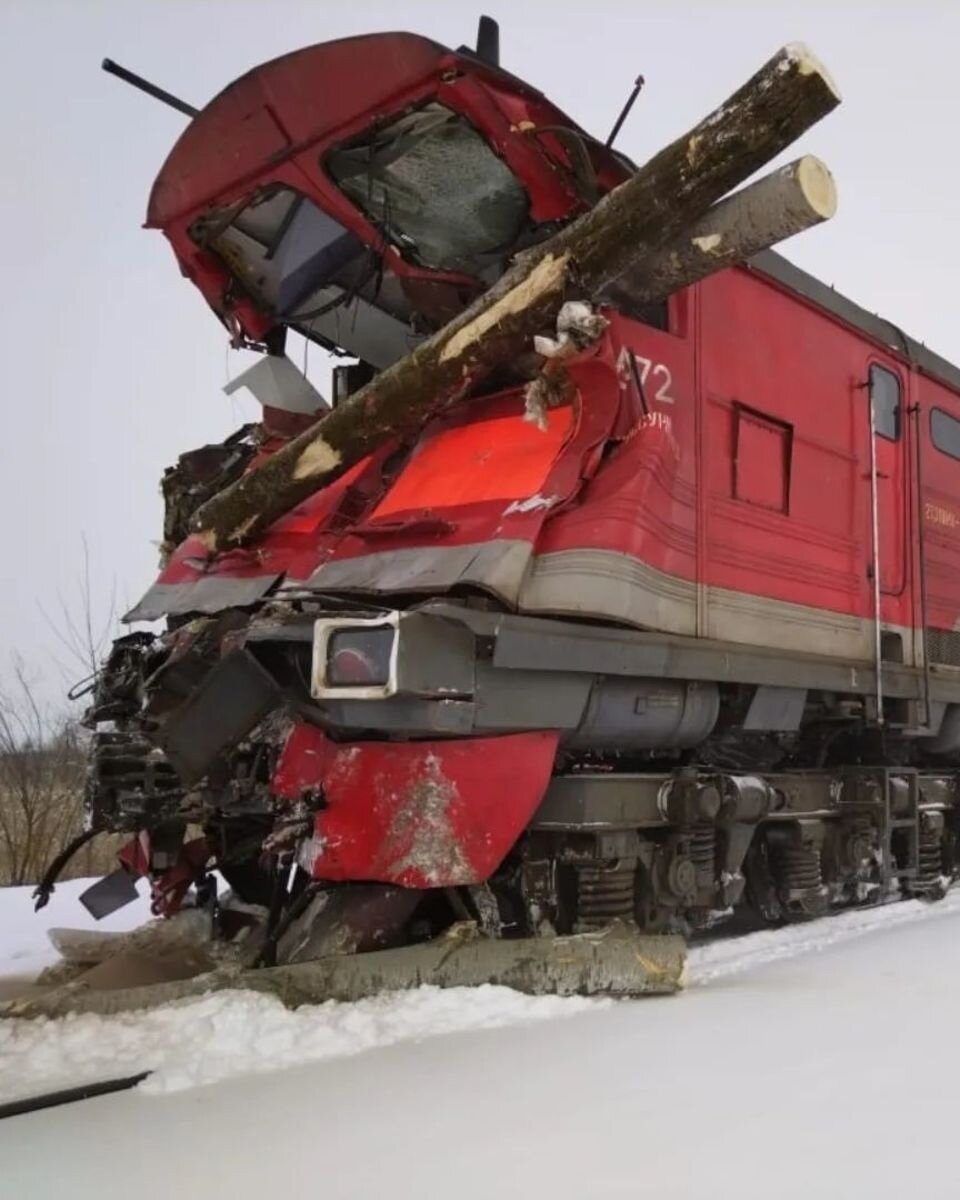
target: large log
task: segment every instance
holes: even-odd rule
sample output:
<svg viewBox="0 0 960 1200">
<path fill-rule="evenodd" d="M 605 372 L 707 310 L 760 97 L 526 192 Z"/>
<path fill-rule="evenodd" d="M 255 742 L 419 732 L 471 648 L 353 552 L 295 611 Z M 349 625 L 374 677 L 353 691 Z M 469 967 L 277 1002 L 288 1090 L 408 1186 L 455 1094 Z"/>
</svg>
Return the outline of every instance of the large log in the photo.
<svg viewBox="0 0 960 1200">
<path fill-rule="evenodd" d="M 596 206 L 550 240 L 523 256 L 494 286 L 454 320 L 271 457 L 199 508 L 192 525 L 211 553 L 253 540 L 281 515 L 387 440 L 409 433 L 436 412 L 461 397 L 490 371 L 528 349 L 533 335 L 551 329 L 569 288 L 579 297 L 595 296 L 634 263 L 648 257 L 703 215 L 717 201 L 792 142 L 839 103 L 839 95 L 825 70 L 804 46 L 795 44 L 782 49 L 717 110 L 642 166 L 635 175 L 602 198 Z"/>
<path fill-rule="evenodd" d="M 832 217 L 837 209 L 836 189 L 830 171 L 818 158 L 808 155 L 766 176 L 721 201 L 665 247 L 633 267 L 604 290 L 601 299 L 627 308 L 656 302 L 714 272 L 742 261 Z"/>
<path fill-rule="evenodd" d="M 227 989 L 242 989 L 276 996 L 290 1008 L 334 1000 L 345 1002 L 426 986 L 446 988 L 494 984 L 532 995 L 602 995 L 623 998 L 675 993 L 685 985 L 687 950 L 682 936 L 668 934 L 643 934 L 631 927 L 615 924 L 599 931 L 570 936 L 505 939 L 481 937 L 466 927 L 456 927 L 430 942 L 365 953 L 333 955 L 309 961 L 259 969 L 223 968 L 191 978 L 127 988 L 85 988 L 83 978 L 49 993 L 0 1002 L 0 1019 L 54 1018 L 84 1013 L 107 1015 L 143 1009 Z"/>
</svg>

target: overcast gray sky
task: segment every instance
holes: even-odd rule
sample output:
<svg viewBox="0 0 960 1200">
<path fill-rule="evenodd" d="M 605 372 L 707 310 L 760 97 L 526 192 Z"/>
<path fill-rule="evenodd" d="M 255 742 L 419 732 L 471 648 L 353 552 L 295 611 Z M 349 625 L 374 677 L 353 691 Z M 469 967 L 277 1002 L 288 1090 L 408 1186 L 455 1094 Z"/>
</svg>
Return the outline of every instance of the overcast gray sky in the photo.
<svg viewBox="0 0 960 1200">
<path fill-rule="evenodd" d="M 0 305 L 5 341 L 0 478 L 3 580 L 0 596 L 0 680 L 19 651 L 43 679 L 44 695 L 57 695 L 66 658 L 41 610 L 56 620 L 61 600 L 78 612 L 84 538 L 89 546 L 94 614 L 102 620 L 114 587 L 121 603 L 137 599 L 154 575 L 160 521 L 159 476 L 180 451 L 224 436 L 244 415 L 219 389 L 244 365 L 193 287 L 181 279 L 163 235 L 141 230 L 149 188 L 185 119 L 98 70 L 107 55 L 198 106 L 254 64 L 304 45 L 353 34 L 403 27 L 453 46 L 472 40 L 479 8 L 467 3 L 261 0 L 0 0 L 0 228 L 3 232 Z M 754 0 L 679 3 L 602 0 L 528 0 L 500 6 L 491 0 L 486 11 L 500 20 L 503 65 L 539 87 L 591 132 L 605 136 L 638 71 L 648 84 L 618 143 L 640 162 L 708 112 L 786 41 L 805 40 L 826 63 L 843 93 L 844 104 L 797 145 L 824 157 L 839 182 L 840 212 L 833 222 L 788 244 L 787 256 L 960 362 L 954 298 L 960 271 L 958 153 L 960 4 Z M 320 354 L 314 354 L 310 373 L 321 390 L 327 385 Z"/>
</svg>

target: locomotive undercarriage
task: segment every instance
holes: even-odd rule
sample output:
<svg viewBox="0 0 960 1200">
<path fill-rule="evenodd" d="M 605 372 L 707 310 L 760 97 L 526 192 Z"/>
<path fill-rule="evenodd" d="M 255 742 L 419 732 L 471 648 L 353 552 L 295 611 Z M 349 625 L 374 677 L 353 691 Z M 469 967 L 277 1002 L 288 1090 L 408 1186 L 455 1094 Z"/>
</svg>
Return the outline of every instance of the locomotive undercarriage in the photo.
<svg viewBox="0 0 960 1200">
<path fill-rule="evenodd" d="M 957 811 L 955 778 L 896 767 L 859 767 L 746 775 L 718 774 L 692 767 L 668 774 L 610 776 L 586 773 L 555 778 L 536 817 L 522 871 L 542 881 L 569 873 L 574 885 L 564 914 L 562 884 L 541 890 L 540 906 L 557 915 L 557 927 L 589 927 L 596 919 L 635 916 L 645 930 L 675 930 L 691 933 L 730 918 L 773 924 L 822 916 L 832 909 L 911 896 L 940 899 L 957 873 Z"/>
<path fill-rule="evenodd" d="M 315 622 L 325 620 L 350 629 L 353 614 L 318 618 L 320 610 L 299 602 L 272 605 L 252 619 L 236 611 L 190 622 L 157 639 L 137 634 L 118 642 L 97 686 L 89 721 L 96 728 L 89 789 L 91 819 L 97 827 L 149 832 L 148 860 L 139 867 L 152 878 L 157 911 L 175 910 L 189 884 L 207 878 L 199 862 L 213 862 L 242 901 L 263 907 L 266 925 L 262 963 L 288 959 L 292 951 L 363 950 L 428 939 L 461 921 L 505 938 L 582 933 L 625 921 L 645 932 L 695 933 L 723 922 L 772 923 L 812 919 L 839 907 L 886 902 L 899 896 L 941 897 L 958 872 L 960 805 L 949 754 L 922 750 L 939 744 L 908 726 L 878 726 L 871 695 L 740 682 L 668 680 L 506 665 L 524 619 L 451 604 L 407 611 L 408 651 L 442 627 L 440 662 L 451 695 L 431 696 L 429 655 L 400 654 L 400 690 L 391 696 L 339 700 L 310 693 Z M 345 743 L 508 732 L 529 721 L 531 689 L 551 722 L 582 692 L 580 715 L 561 735 L 555 771 L 534 817 L 497 870 L 484 883 L 420 890 L 322 881 L 297 864 L 325 802 L 322 783 L 292 802 L 273 795 L 270 781 L 293 721 L 320 724 L 331 739 Z M 650 636 L 623 631 L 622 662 L 654 645 Z M 571 636 L 610 638 L 616 631 L 537 621 Z M 304 931 L 319 895 L 327 924 L 340 912 L 336 930 Z M 913 715 L 914 704 L 892 678 L 893 711 Z M 420 694 L 404 697 L 402 674 L 415 660 Z M 596 644 L 584 662 L 601 660 Z M 578 666 L 565 648 L 564 667 Z M 202 848 L 184 856 L 183 842 Z M 515 688 L 527 697 L 518 709 Z"/>
</svg>

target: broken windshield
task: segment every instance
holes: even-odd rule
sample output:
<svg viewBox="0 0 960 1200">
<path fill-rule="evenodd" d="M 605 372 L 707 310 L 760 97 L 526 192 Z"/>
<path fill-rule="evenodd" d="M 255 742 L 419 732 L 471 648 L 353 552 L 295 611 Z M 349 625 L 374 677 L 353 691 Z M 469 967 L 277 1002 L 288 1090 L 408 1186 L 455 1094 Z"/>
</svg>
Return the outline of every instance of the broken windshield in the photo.
<svg viewBox="0 0 960 1200">
<path fill-rule="evenodd" d="M 528 199 L 522 184 L 486 141 L 463 117 L 434 102 L 327 156 L 326 167 L 337 184 L 407 258 L 425 267 L 482 276 L 492 266 L 498 273 L 524 227 L 528 213 Z"/>
</svg>

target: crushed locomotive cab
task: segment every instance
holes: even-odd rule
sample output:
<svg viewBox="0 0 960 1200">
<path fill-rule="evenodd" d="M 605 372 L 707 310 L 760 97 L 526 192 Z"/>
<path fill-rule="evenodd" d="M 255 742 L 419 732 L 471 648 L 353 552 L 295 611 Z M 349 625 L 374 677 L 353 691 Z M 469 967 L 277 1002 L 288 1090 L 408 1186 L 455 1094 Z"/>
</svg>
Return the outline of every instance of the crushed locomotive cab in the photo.
<svg viewBox="0 0 960 1200">
<path fill-rule="evenodd" d="M 243 927 L 254 983 L 300 999 L 487 977 L 537 989 L 628 994 L 676 989 L 683 973 L 677 938 L 730 920 L 793 921 L 905 894 L 937 898 L 957 873 L 960 692 L 958 553 L 933 516 L 960 495 L 920 409 L 960 423 L 960 371 L 770 252 L 756 251 L 833 215 L 830 172 L 807 157 L 725 200 L 724 195 L 838 103 L 831 80 L 804 47 L 787 47 L 697 129 L 639 170 L 495 63 L 403 33 L 317 45 L 265 64 L 234 82 L 191 120 L 155 182 L 148 215 L 237 344 L 265 354 L 244 380 L 265 407 L 262 426 L 184 457 L 165 479 L 167 556 L 160 576 L 128 618 L 165 624 L 116 642 L 95 684 L 89 804 L 94 825 L 132 834 L 123 869 L 150 877 L 157 913 L 173 915 L 196 884 L 224 936 Z M 337 368 L 331 408 L 283 356 L 288 330 L 358 361 Z M 214 868 L 234 894 L 221 906 L 212 892 Z"/>
</svg>

